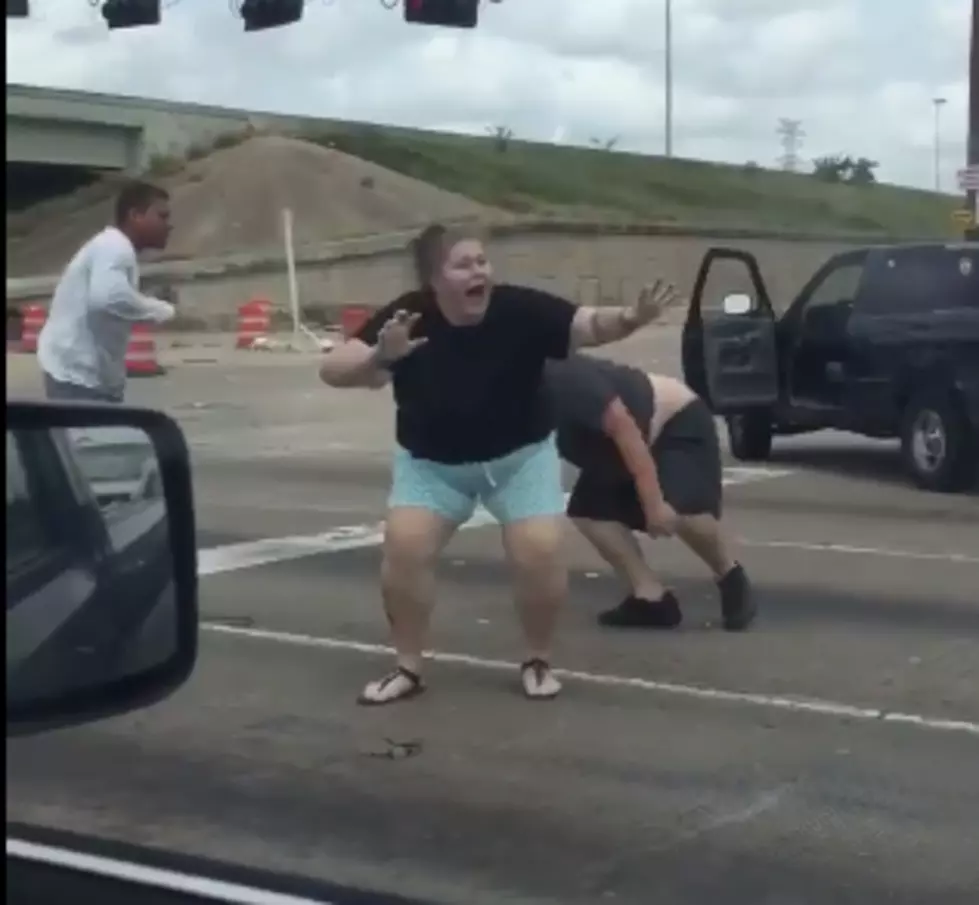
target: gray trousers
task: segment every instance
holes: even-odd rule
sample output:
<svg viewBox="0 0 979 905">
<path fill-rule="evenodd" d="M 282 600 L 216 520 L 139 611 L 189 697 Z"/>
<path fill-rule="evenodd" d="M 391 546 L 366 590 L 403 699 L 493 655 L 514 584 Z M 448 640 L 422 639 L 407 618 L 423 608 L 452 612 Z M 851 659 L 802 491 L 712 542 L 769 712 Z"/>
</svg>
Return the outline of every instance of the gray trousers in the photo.
<svg viewBox="0 0 979 905">
<path fill-rule="evenodd" d="M 57 401 L 85 401 L 107 403 L 123 403 L 123 396 L 122 392 L 115 394 L 109 393 L 81 385 L 58 381 L 44 372 L 45 395 L 48 400 Z"/>
</svg>

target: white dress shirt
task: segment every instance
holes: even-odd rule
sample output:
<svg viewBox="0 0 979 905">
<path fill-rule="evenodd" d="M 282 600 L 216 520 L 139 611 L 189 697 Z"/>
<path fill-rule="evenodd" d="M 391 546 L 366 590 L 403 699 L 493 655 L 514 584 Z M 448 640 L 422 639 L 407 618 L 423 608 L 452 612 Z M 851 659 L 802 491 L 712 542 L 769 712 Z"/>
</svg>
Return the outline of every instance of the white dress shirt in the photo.
<svg viewBox="0 0 979 905">
<path fill-rule="evenodd" d="M 162 323 L 174 318 L 175 308 L 170 303 L 139 293 L 139 269 L 134 245 L 122 231 L 110 225 L 83 245 L 68 264 L 54 292 L 46 322 L 39 335 L 37 357 L 41 369 L 57 382 L 83 386 L 110 395 L 122 396 L 126 381 L 125 357 L 133 323 L 139 322 Z"/>
</svg>

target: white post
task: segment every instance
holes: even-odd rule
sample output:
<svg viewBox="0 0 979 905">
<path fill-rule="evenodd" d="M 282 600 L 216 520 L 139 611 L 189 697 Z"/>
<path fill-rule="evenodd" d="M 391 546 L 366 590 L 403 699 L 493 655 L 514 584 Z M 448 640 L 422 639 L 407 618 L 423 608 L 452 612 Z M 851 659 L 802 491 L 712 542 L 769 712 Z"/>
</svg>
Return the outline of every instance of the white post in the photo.
<svg viewBox="0 0 979 905">
<path fill-rule="evenodd" d="M 293 232 L 293 215 L 291 209 L 285 208 L 282 213 L 283 219 L 283 232 L 286 260 L 290 311 L 292 318 L 294 347 L 298 347 L 299 338 L 301 330 L 298 285 L 296 273 Z"/>
<path fill-rule="evenodd" d="M 671 159 L 673 155 L 673 105 L 674 101 L 673 76 L 673 40 L 672 17 L 672 0 L 665 0 L 665 20 L 664 24 L 665 40 L 664 84 L 665 98 L 665 121 L 664 125 L 665 139 L 665 156 Z"/>
</svg>

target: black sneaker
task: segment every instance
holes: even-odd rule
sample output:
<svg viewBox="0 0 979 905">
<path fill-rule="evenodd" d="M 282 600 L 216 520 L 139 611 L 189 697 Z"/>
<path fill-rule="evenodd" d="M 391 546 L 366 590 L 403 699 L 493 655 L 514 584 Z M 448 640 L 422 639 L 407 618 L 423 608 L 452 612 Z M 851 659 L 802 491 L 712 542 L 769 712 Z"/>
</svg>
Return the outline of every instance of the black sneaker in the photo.
<svg viewBox="0 0 979 905">
<path fill-rule="evenodd" d="M 673 593 L 667 591 L 660 600 L 655 601 L 629 596 L 616 607 L 600 614 L 598 618 L 598 623 L 605 627 L 628 628 L 670 629 L 679 626 L 682 621 L 682 613 L 677 600 Z"/>
<path fill-rule="evenodd" d="M 743 631 L 749 627 L 757 615 L 757 607 L 754 601 L 751 584 L 743 567 L 739 564 L 731 569 L 718 583 L 721 599 L 721 605 L 724 629 L 728 631 Z"/>
</svg>

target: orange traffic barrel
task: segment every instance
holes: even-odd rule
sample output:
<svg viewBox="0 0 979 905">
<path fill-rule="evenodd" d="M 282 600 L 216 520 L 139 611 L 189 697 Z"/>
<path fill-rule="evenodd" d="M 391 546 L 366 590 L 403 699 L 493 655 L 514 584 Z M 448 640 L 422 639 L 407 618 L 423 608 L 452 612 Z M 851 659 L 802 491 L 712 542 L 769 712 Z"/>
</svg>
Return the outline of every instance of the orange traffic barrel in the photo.
<svg viewBox="0 0 979 905">
<path fill-rule="evenodd" d="M 357 333 L 370 317 L 373 313 L 371 309 L 365 306 L 345 306 L 341 311 L 340 320 L 343 338 L 348 339 Z"/>
<path fill-rule="evenodd" d="M 143 323 L 138 323 L 133 325 L 127 349 L 125 361 L 127 375 L 132 377 L 145 376 L 157 376 L 163 374 L 164 370 L 159 361 L 156 342 L 151 325 Z"/>
<path fill-rule="evenodd" d="M 47 320 L 47 310 L 44 305 L 33 303 L 22 307 L 22 326 L 20 344 L 21 351 L 36 354 L 39 334 Z"/>
<path fill-rule="evenodd" d="M 241 349 L 251 348 L 257 339 L 268 337 L 271 331 L 272 303 L 266 299 L 256 299 L 240 304 L 238 311 L 236 348 Z"/>
</svg>

